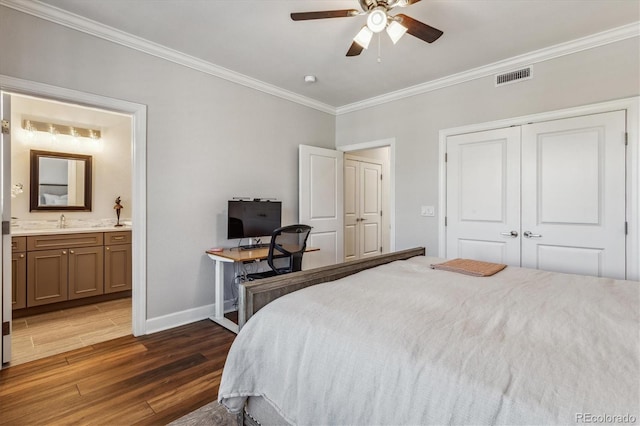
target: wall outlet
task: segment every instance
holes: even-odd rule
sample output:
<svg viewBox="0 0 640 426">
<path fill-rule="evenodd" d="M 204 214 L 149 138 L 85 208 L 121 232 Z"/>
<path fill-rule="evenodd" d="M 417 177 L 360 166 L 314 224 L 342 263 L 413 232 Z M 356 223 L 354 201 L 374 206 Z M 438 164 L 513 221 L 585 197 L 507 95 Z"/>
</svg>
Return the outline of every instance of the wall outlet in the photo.
<svg viewBox="0 0 640 426">
<path fill-rule="evenodd" d="M 421 216 L 426 216 L 431 217 L 435 216 L 435 207 L 433 206 L 422 206 L 421 209 Z"/>
</svg>

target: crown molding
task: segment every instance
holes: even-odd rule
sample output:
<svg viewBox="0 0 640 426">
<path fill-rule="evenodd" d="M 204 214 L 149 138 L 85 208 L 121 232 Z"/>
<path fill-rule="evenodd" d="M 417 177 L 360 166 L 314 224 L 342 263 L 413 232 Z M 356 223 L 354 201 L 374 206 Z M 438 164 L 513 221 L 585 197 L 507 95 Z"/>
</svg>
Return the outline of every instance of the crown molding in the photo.
<svg viewBox="0 0 640 426">
<path fill-rule="evenodd" d="M 631 38 L 640 36 L 640 21 L 630 24 L 588 36 L 552 46 L 465 71 L 403 89 L 342 106 L 336 108 L 336 115 L 345 114 L 432 91 L 500 73 L 506 72 L 526 66 L 546 61 L 604 45 Z"/>
<path fill-rule="evenodd" d="M 254 89 L 327 113 L 335 115 L 335 107 L 261 81 L 175 50 L 100 23 L 35 0 L 0 0 L 0 5 L 94 36 L 125 46 L 162 59 Z"/>
<path fill-rule="evenodd" d="M 122 45 L 172 62 L 205 73 L 306 106 L 333 115 L 341 115 L 432 91 L 526 66 L 623 40 L 640 36 L 640 21 L 616 28 L 538 50 L 413 86 L 339 107 L 335 107 L 275 86 L 144 39 L 35 0 L 0 0 L 0 5 Z"/>
</svg>

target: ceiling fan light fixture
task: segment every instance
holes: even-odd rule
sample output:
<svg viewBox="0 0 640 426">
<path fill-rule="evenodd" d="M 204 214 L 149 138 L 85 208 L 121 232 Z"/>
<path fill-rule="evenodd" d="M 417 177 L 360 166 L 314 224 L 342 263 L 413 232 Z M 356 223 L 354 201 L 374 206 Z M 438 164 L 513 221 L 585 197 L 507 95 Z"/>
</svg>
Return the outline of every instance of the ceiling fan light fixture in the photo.
<svg viewBox="0 0 640 426">
<path fill-rule="evenodd" d="M 387 27 L 388 22 L 388 18 L 385 7 L 379 6 L 373 9 L 372 9 L 367 18 L 367 27 L 374 33 L 378 33 L 382 31 Z"/>
<path fill-rule="evenodd" d="M 371 40 L 373 36 L 373 32 L 367 27 L 369 26 L 365 26 L 358 32 L 359 33 L 355 36 L 354 41 L 365 49 L 367 49 Z"/>
<path fill-rule="evenodd" d="M 391 21 L 386 29 L 387 33 L 394 44 L 396 44 L 408 30 L 407 28 L 396 21 Z"/>
</svg>

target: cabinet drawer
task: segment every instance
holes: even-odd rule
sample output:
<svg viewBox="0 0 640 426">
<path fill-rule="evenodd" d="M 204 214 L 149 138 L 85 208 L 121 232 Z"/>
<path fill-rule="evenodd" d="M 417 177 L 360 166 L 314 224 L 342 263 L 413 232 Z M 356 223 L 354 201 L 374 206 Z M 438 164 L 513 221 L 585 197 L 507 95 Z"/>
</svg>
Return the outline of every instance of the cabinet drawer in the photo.
<svg viewBox="0 0 640 426">
<path fill-rule="evenodd" d="M 131 231 L 123 231 L 121 232 L 107 232 L 103 235 L 105 235 L 105 240 L 104 245 L 128 244 L 132 243 L 131 242 Z"/>
<path fill-rule="evenodd" d="M 26 237 L 22 236 L 24 237 L 12 237 L 12 252 L 19 252 L 26 251 L 27 244 L 26 241 Z"/>
<path fill-rule="evenodd" d="M 27 239 L 27 247 L 28 251 L 60 248 L 98 246 L 103 244 L 103 233 L 87 233 L 85 234 L 66 234 L 50 235 L 28 236 Z"/>
</svg>

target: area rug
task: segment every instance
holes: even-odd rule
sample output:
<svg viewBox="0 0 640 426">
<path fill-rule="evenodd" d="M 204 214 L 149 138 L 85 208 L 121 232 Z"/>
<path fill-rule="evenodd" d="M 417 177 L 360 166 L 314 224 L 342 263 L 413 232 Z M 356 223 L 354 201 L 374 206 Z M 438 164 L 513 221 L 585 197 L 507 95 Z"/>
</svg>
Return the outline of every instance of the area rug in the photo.
<svg viewBox="0 0 640 426">
<path fill-rule="evenodd" d="M 169 424 L 169 426 L 238 426 L 238 420 L 237 416 L 228 413 L 226 409 L 216 401 L 210 403 L 174 421 Z"/>
</svg>

